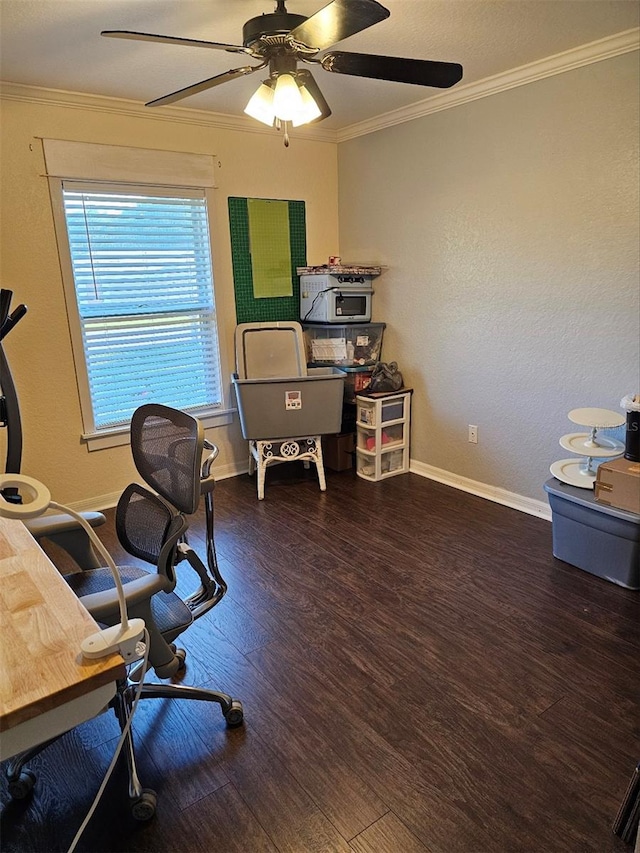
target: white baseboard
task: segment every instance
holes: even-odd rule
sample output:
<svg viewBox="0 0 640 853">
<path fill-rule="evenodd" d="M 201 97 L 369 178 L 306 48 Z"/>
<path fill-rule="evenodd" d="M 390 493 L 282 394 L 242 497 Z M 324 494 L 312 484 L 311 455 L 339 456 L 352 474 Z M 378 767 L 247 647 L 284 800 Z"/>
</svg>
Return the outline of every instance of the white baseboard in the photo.
<svg viewBox="0 0 640 853">
<path fill-rule="evenodd" d="M 410 471 L 418 475 L 534 516 L 551 521 L 551 509 L 547 503 L 458 475 L 415 460 L 410 461 Z M 84 501 L 73 502 L 68 505 L 76 511 L 99 511 L 115 507 L 120 496 L 120 491 L 93 497 Z M 218 481 L 247 473 L 248 467 L 243 463 L 232 463 L 215 468 L 215 476 Z"/>
<path fill-rule="evenodd" d="M 531 515 L 551 521 L 551 510 L 549 505 L 543 501 L 530 498 L 493 486 L 458 475 L 415 460 L 410 460 L 410 471 L 424 477 L 509 507 Z"/>
<path fill-rule="evenodd" d="M 77 512 L 100 511 L 115 507 L 120 497 L 121 492 L 115 492 L 97 496 L 83 501 L 69 502 L 69 506 Z M 215 471 L 215 480 L 221 480 L 247 473 L 248 469 L 247 464 L 233 463 L 221 466 L 216 466 Z"/>
</svg>

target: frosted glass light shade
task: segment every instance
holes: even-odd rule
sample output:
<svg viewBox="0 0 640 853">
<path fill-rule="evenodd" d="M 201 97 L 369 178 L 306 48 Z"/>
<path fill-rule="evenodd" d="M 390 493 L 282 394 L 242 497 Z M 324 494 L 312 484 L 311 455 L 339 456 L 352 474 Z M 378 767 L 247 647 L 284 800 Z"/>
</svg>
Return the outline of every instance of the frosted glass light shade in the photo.
<svg viewBox="0 0 640 853">
<path fill-rule="evenodd" d="M 301 85 L 299 89 L 303 105 L 302 109 L 292 118 L 292 125 L 296 127 L 310 122 L 317 118 L 321 115 L 321 111 L 313 97 L 305 86 Z"/>
<path fill-rule="evenodd" d="M 244 110 L 245 113 L 268 126 L 272 126 L 275 118 L 274 105 L 274 90 L 269 86 L 263 82 L 251 98 Z"/>
<path fill-rule="evenodd" d="M 303 111 L 304 106 L 301 94 L 295 79 L 288 73 L 278 75 L 273 96 L 273 105 L 275 116 L 283 121 L 292 121 L 297 115 Z"/>
<path fill-rule="evenodd" d="M 291 122 L 295 128 L 310 122 L 321 116 L 321 111 L 312 95 L 304 85 L 299 85 L 291 74 L 285 73 L 278 76 L 275 81 L 264 81 L 251 98 L 245 108 L 244 112 L 253 118 L 269 126 L 273 126 L 275 122 Z"/>
</svg>

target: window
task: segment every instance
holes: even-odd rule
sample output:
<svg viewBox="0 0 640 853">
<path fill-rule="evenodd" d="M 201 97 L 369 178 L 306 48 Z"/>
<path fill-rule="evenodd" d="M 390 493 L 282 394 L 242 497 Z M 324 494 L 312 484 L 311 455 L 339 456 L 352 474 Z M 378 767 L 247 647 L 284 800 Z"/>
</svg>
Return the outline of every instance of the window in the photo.
<svg viewBox="0 0 640 853">
<path fill-rule="evenodd" d="M 63 180 L 63 201 L 92 411 L 93 429 L 98 430 L 128 423 L 134 410 L 144 402 L 159 402 L 183 409 L 213 408 L 221 404 L 217 337 L 206 201 L 203 194 L 177 190 L 152 193 L 147 189 L 85 187 Z"/>
<path fill-rule="evenodd" d="M 84 430 L 90 449 L 127 442 L 131 414 L 144 402 L 162 403 L 193 412 L 208 426 L 231 422 L 230 412 L 225 409 L 212 266 L 208 208 L 213 184 L 213 160 L 212 156 L 43 139 L 66 296 Z"/>
</svg>

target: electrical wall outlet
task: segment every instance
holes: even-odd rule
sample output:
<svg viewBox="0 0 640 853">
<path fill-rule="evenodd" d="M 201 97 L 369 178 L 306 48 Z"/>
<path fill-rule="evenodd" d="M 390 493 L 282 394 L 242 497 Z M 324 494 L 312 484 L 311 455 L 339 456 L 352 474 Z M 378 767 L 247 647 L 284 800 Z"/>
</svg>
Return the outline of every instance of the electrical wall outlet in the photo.
<svg viewBox="0 0 640 853">
<path fill-rule="evenodd" d="M 468 427 L 468 442 L 478 444 L 478 429 L 477 425 L 473 425 L 469 424 Z"/>
</svg>

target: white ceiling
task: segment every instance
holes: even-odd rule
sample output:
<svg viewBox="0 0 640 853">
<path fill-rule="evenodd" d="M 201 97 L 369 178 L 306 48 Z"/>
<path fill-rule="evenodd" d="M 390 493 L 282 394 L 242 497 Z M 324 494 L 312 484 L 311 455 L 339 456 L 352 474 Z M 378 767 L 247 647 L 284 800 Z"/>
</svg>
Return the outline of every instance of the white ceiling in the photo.
<svg viewBox="0 0 640 853">
<path fill-rule="evenodd" d="M 243 23 L 249 18 L 274 10 L 274 0 L 0 0 L 0 77 L 3 81 L 75 92 L 123 98 L 142 103 L 241 65 L 253 64 L 246 56 L 208 49 L 101 38 L 102 29 L 126 29 L 241 45 Z M 472 83 L 640 25 L 639 0 L 381 0 L 391 13 L 389 18 L 340 43 L 340 49 L 394 56 L 460 62 L 465 70 L 462 84 Z M 334 113 L 322 123 L 322 128 L 337 130 L 439 94 L 442 90 L 334 74 L 310 67 Z M 239 116 L 263 75 L 259 72 L 227 83 L 173 105 Z M 321 0 L 288 0 L 288 11 L 309 16 L 326 4 Z"/>
</svg>

